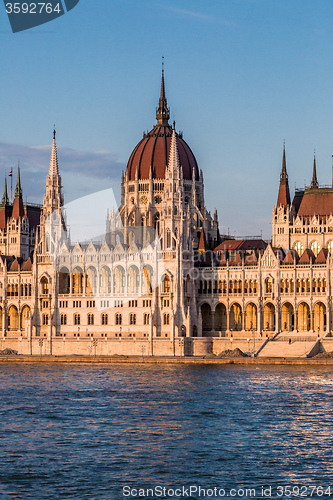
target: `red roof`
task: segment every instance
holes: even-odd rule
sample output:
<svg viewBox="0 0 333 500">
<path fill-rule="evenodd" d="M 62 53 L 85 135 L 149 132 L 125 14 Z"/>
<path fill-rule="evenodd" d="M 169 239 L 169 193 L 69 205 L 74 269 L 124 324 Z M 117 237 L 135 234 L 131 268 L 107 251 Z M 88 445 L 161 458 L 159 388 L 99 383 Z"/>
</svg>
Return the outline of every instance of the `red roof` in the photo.
<svg viewBox="0 0 333 500">
<path fill-rule="evenodd" d="M 12 209 L 11 211 L 11 206 L 8 206 L 0 208 L 0 229 L 5 229 L 7 220 L 11 215 Z"/>
<path fill-rule="evenodd" d="M 22 271 L 31 271 L 32 269 L 32 262 L 30 257 L 29 256 L 28 260 L 23 262 L 21 268 Z"/>
<path fill-rule="evenodd" d="M 316 264 L 326 263 L 328 254 L 328 249 L 322 249 L 319 253 L 315 261 L 315 265 Z"/>
<path fill-rule="evenodd" d="M 17 259 L 15 259 L 11 265 L 9 270 L 12 271 L 18 271 L 20 268 L 19 264 Z"/>
<path fill-rule="evenodd" d="M 255 251 L 254 251 L 250 253 L 252 254 L 246 254 L 245 257 L 245 265 L 254 265 L 258 263 L 258 259 Z"/>
<path fill-rule="evenodd" d="M 20 217 L 24 217 L 25 214 L 24 209 L 23 200 L 19 198 L 15 198 L 14 200 L 12 213 L 12 217 L 16 218 L 14 219 L 19 219 Z"/>
<path fill-rule="evenodd" d="M 294 264 L 295 262 L 297 263 L 299 259 L 299 257 L 296 251 L 294 250 L 289 250 L 289 251 L 286 256 L 284 260 L 283 259 L 283 264 Z"/>
<path fill-rule="evenodd" d="M 229 261 L 230 265 L 241 265 L 242 263 L 241 253 L 237 251 L 235 254 L 231 254 L 229 257 Z"/>
<path fill-rule="evenodd" d="M 262 250 L 266 249 L 267 245 L 263 240 L 259 239 L 250 239 L 248 240 L 225 240 L 218 246 L 214 250 L 214 252 L 229 250 L 229 251 L 240 250 L 246 251 L 249 250 Z"/>
<path fill-rule="evenodd" d="M 172 127 L 169 125 L 156 125 L 149 133 L 144 135 L 143 139 L 136 145 L 129 159 L 127 167 L 128 180 L 135 180 L 136 172 L 139 179 L 149 179 L 150 170 L 152 166 L 154 179 L 164 179 L 166 166 L 167 166 L 170 152 L 172 132 Z M 193 153 L 190 148 L 180 135 L 176 133 L 176 139 L 180 164 L 182 168 L 183 176 L 184 180 L 192 180 L 192 170 L 194 169 L 196 180 L 199 180 L 199 171 L 197 163 Z"/>
<path fill-rule="evenodd" d="M 226 253 L 222 251 L 217 255 L 214 256 L 214 260 L 218 266 L 223 266 L 227 264 L 227 257 Z"/>
<path fill-rule="evenodd" d="M 281 180 L 280 183 L 279 191 L 278 195 L 277 206 L 281 206 L 285 207 L 290 206 L 290 195 L 288 181 L 286 180 Z"/>
<path fill-rule="evenodd" d="M 299 264 L 307 263 L 306 264 L 310 263 L 310 261 L 314 262 L 315 260 L 315 256 L 313 252 L 309 249 L 306 249 L 302 255 L 299 261 Z"/>
<path fill-rule="evenodd" d="M 305 190 L 298 212 L 298 216 L 328 216 L 333 214 L 333 188 L 320 188 L 316 189 L 309 189 Z"/>
</svg>

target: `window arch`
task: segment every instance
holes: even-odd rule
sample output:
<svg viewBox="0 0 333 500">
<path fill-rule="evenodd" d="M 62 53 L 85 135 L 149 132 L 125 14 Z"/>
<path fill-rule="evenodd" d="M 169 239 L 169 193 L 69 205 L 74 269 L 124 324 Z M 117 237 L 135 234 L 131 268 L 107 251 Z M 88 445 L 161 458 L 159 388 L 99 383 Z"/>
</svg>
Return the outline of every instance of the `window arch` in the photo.
<svg viewBox="0 0 333 500">
<path fill-rule="evenodd" d="M 87 316 L 88 321 L 88 325 L 94 325 L 94 314 L 90 313 L 88 313 L 88 318 Z"/>
<path fill-rule="evenodd" d="M 160 231 L 160 216 L 158 212 L 154 217 L 154 228 L 157 234 L 159 235 Z"/>
<path fill-rule="evenodd" d="M 318 241 L 313 241 L 310 246 L 310 248 L 314 254 L 315 256 L 316 257 L 317 257 L 321 249 L 321 247 Z"/>
<path fill-rule="evenodd" d="M 272 293 L 273 289 L 273 282 L 271 277 L 267 277 L 265 280 L 266 293 Z"/>
<path fill-rule="evenodd" d="M 330 240 L 328 243 L 327 247 L 330 254 L 333 255 L 333 240 Z"/>
<path fill-rule="evenodd" d="M 172 239 L 171 232 L 170 228 L 167 228 L 167 236 L 166 241 L 167 239 L 167 243 L 166 247 L 168 248 L 171 248 L 172 246 Z"/>
<path fill-rule="evenodd" d="M 47 294 L 49 293 L 49 287 L 48 280 L 45 276 L 41 279 L 40 284 L 41 282 L 41 293 L 46 295 Z"/>
<path fill-rule="evenodd" d="M 294 244 L 294 249 L 298 254 L 300 258 L 304 252 L 304 245 L 300 242 L 299 241 Z"/>
<path fill-rule="evenodd" d="M 135 325 L 136 323 L 136 315 L 135 313 L 131 313 L 130 316 L 130 325 Z"/>
<path fill-rule="evenodd" d="M 80 314 L 76 313 L 74 315 L 74 325 L 80 325 Z"/>
<path fill-rule="evenodd" d="M 121 325 L 122 323 L 122 314 L 118 313 L 117 313 L 115 317 L 115 321 L 116 325 Z"/>
<path fill-rule="evenodd" d="M 170 279 L 168 275 L 164 275 L 163 281 L 162 284 L 162 292 L 165 293 L 170 293 Z"/>
</svg>

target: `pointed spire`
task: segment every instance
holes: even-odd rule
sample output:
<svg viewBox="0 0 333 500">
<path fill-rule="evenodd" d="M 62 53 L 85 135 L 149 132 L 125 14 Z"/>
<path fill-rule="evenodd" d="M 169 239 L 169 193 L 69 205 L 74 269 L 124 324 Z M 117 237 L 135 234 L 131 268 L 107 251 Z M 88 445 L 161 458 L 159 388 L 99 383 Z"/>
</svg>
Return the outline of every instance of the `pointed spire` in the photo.
<svg viewBox="0 0 333 500">
<path fill-rule="evenodd" d="M 168 168 L 173 174 L 175 171 L 178 172 L 180 167 L 179 161 L 178 146 L 177 148 L 176 132 L 174 128 L 173 127 L 172 133 L 170 149 L 168 165 Z"/>
<path fill-rule="evenodd" d="M 279 178 L 283 179 L 282 178 L 286 179 L 288 178 L 287 174 L 286 165 L 286 158 L 285 147 L 285 143 L 284 141 L 283 156 L 282 168 L 281 177 Z"/>
<path fill-rule="evenodd" d="M 17 182 L 15 192 L 13 207 L 12 212 L 12 217 L 16 219 L 23 218 L 25 214 L 23 202 L 22 190 L 21 186 L 20 177 L 20 169 L 18 166 Z"/>
<path fill-rule="evenodd" d="M 279 191 L 278 195 L 277 206 L 281 206 L 286 207 L 291 204 L 289 187 L 287 170 L 286 165 L 286 158 L 285 145 L 284 143 L 283 151 L 282 170 L 280 176 L 280 180 Z"/>
<path fill-rule="evenodd" d="M 207 244 L 205 235 L 204 228 L 202 228 L 201 231 L 199 240 L 198 249 L 199 253 L 202 255 L 206 252 L 207 248 Z"/>
<path fill-rule="evenodd" d="M 20 178 L 20 169 L 18 166 L 17 182 L 15 192 L 15 199 L 22 199 L 22 192 Z"/>
<path fill-rule="evenodd" d="M 167 106 L 167 100 L 165 96 L 164 70 L 164 57 L 162 57 L 162 73 L 161 88 L 161 92 L 159 100 L 159 105 L 156 111 L 156 118 L 159 125 L 168 125 L 168 121 L 170 116 L 168 107 Z"/>
<path fill-rule="evenodd" d="M 311 184 L 311 188 L 317 189 L 318 187 L 317 175 L 316 170 L 316 158 L 314 153 L 313 173 L 313 175 Z"/>
<path fill-rule="evenodd" d="M 56 142 L 56 131 L 54 128 L 53 135 L 53 139 L 49 169 L 46 181 L 46 191 L 44 196 L 43 209 L 43 214 L 46 218 L 55 211 L 60 209 L 63 205 L 63 198 L 62 193 L 61 178 L 59 174 L 57 151 Z"/>
<path fill-rule="evenodd" d="M 56 139 L 56 131 L 54 128 L 53 135 L 53 140 L 51 154 L 50 164 L 49 171 L 49 175 L 53 176 L 57 176 L 59 175 L 58 162 L 57 154 Z"/>
<path fill-rule="evenodd" d="M 5 206 L 8 205 L 9 202 L 7 188 L 7 181 L 5 176 L 4 192 L 1 203 L 1 206 Z"/>
</svg>

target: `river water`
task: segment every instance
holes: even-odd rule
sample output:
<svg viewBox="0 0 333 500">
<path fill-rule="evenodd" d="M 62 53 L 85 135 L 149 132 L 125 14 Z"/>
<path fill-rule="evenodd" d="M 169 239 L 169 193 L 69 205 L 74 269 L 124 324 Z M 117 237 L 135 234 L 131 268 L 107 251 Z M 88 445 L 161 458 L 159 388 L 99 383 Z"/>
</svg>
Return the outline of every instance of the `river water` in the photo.
<svg viewBox="0 0 333 500">
<path fill-rule="evenodd" d="M 333 497 L 332 421 L 333 417 L 333 374 L 330 367 L 166 365 L 117 364 L 109 365 L 1 364 L 0 372 L 0 499 L 67 499 L 188 498 L 326 498 Z"/>
</svg>

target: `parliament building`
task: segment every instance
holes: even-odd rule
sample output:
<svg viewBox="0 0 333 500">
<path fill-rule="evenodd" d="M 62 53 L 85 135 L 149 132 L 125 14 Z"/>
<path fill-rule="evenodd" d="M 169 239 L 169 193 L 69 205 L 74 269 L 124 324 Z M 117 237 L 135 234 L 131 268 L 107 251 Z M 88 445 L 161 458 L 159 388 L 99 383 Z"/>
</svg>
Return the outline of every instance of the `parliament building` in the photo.
<svg viewBox="0 0 333 500">
<path fill-rule="evenodd" d="M 204 355 L 237 345 L 250 352 L 253 342 L 259 350 L 274 339 L 322 339 L 330 336 L 333 326 L 332 308 L 333 262 L 333 187 L 319 187 L 314 159 L 311 185 L 302 190 L 297 190 L 291 200 L 284 147 L 277 200 L 272 213 L 272 239 L 270 243 L 259 239 L 233 239 L 220 233 L 217 212 L 210 213 L 206 207 L 203 174 L 190 147 L 170 122 L 163 73 L 155 127 L 145 133 L 130 155 L 126 170 L 121 177 L 121 203 L 119 209 L 107 212 L 104 241 L 71 242 L 65 214 L 55 131 L 43 205 L 24 204 L 19 169 L 14 198 L 9 200 L 6 180 L 0 208 L 0 349 L 11 348 L 22 354 L 45 355 L 111 355 L 164 356 Z"/>
</svg>

